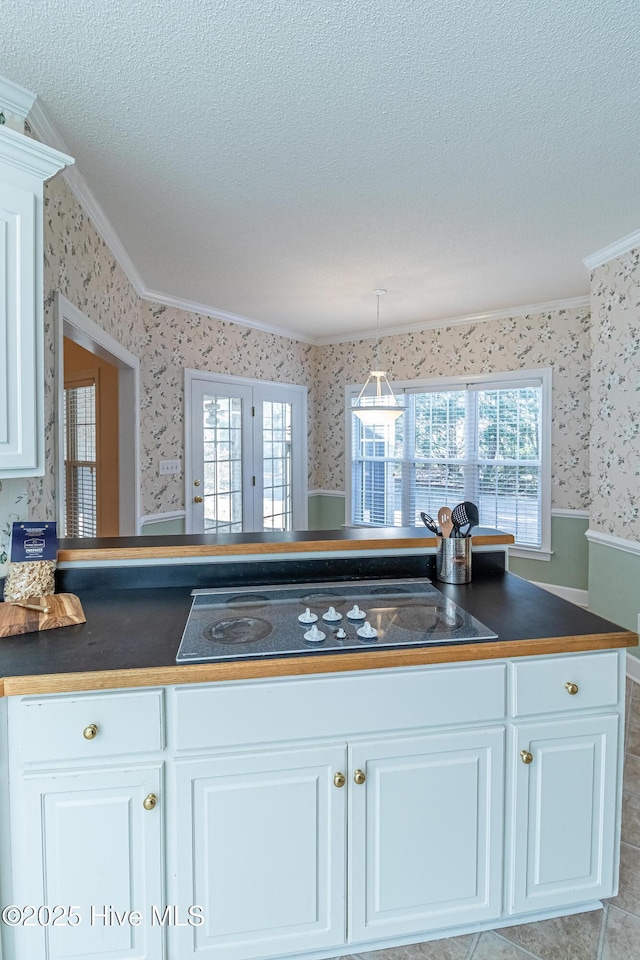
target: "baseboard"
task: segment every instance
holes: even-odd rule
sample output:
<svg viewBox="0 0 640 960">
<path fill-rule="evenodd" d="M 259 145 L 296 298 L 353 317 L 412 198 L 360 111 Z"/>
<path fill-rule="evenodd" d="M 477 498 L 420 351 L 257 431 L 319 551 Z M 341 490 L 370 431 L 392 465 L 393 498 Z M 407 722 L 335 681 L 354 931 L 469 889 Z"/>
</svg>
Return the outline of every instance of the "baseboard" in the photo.
<svg viewBox="0 0 640 960">
<path fill-rule="evenodd" d="M 560 597 L 581 607 L 588 608 L 588 591 L 580 589 L 561 586 L 549 583 L 532 581 L 538 586 Z"/>
</svg>

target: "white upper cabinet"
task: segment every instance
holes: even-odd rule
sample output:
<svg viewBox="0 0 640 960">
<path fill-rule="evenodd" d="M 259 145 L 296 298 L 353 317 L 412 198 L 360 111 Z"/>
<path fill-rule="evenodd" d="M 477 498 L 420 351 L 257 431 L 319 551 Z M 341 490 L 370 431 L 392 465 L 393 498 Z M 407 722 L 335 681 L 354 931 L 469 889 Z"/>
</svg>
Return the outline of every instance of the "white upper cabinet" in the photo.
<svg viewBox="0 0 640 960">
<path fill-rule="evenodd" d="M 74 160 L 36 141 L 5 124 L 0 127 L 0 479 L 35 476 L 44 474 L 44 431 L 43 234 L 43 186 L 45 181 Z M 15 119 L 15 113 L 21 106 L 12 95 L 17 88 L 0 78 L 0 110 L 6 119 Z"/>
</svg>

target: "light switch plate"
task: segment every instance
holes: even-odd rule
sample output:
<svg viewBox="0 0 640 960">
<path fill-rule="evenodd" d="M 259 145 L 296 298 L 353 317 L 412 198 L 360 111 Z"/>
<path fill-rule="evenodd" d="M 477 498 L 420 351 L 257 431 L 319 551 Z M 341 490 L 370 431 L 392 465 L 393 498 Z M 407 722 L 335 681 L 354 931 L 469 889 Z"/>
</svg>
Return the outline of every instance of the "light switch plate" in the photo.
<svg viewBox="0 0 640 960">
<path fill-rule="evenodd" d="M 158 475 L 172 475 L 181 473 L 181 461 L 177 459 L 175 460 L 163 460 L 159 461 Z"/>
</svg>

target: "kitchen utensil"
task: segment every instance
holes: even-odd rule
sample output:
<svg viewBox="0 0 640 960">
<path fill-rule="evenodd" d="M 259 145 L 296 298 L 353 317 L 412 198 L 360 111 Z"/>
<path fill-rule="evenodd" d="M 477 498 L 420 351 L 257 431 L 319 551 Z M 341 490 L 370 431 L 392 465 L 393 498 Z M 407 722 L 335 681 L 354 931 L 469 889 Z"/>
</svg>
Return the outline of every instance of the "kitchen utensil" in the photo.
<svg viewBox="0 0 640 960">
<path fill-rule="evenodd" d="M 452 512 L 448 507 L 442 507 L 438 512 L 438 520 L 443 537 L 449 538 L 453 529 Z"/>
<path fill-rule="evenodd" d="M 40 631 L 87 622 L 79 598 L 72 594 L 61 593 L 44 597 L 31 597 L 20 603 L 0 603 L 0 638 Z M 48 608 L 48 612 L 44 612 L 43 608 Z"/>
<path fill-rule="evenodd" d="M 436 535 L 440 535 L 440 532 L 437 527 L 436 523 L 429 515 L 424 512 L 420 512 L 420 516 L 425 526 L 432 532 Z"/>
<path fill-rule="evenodd" d="M 478 508 L 473 502 L 465 501 L 456 505 L 453 509 L 451 514 L 456 536 L 469 537 L 471 528 L 479 524 L 479 515 Z M 464 527 L 466 527 L 466 531 L 462 532 Z"/>
</svg>

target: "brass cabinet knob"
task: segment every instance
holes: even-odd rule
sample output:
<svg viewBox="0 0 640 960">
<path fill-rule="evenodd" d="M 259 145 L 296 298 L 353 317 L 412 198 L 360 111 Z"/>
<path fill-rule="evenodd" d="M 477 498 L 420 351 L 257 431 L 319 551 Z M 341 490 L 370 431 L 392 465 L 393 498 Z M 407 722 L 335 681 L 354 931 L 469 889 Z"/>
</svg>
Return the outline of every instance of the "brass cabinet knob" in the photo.
<svg viewBox="0 0 640 960">
<path fill-rule="evenodd" d="M 194 480 L 194 486 L 196 487 L 200 486 L 201 482 L 199 479 L 195 479 L 197 480 Z"/>
<path fill-rule="evenodd" d="M 357 768 L 354 774 L 354 782 L 359 785 L 364 784 L 366 777 L 365 772 Z"/>
<path fill-rule="evenodd" d="M 532 762 L 533 758 L 532 754 L 526 750 L 522 750 L 520 753 L 521 758 L 523 763 L 528 765 Z"/>
<path fill-rule="evenodd" d="M 340 788 L 344 786 L 346 782 L 346 778 L 344 774 L 338 771 L 334 776 L 333 782 L 336 787 Z"/>
<path fill-rule="evenodd" d="M 200 496 L 195 496 L 194 498 L 194 502 L 197 503 L 201 503 L 203 502 L 203 498 Z"/>
<path fill-rule="evenodd" d="M 154 809 L 157 804 L 157 797 L 154 793 L 150 793 L 144 798 L 143 805 L 144 809 L 149 811 Z"/>
<path fill-rule="evenodd" d="M 88 740 L 91 740 L 95 738 L 98 732 L 98 728 L 97 725 L 93 723 L 84 728 L 83 733 L 83 737 Z"/>
<path fill-rule="evenodd" d="M 574 683 L 570 682 L 566 682 L 564 685 L 567 692 L 571 695 L 575 695 L 578 693 L 579 689 L 578 685 Z"/>
</svg>

